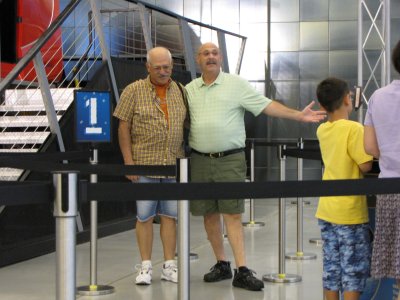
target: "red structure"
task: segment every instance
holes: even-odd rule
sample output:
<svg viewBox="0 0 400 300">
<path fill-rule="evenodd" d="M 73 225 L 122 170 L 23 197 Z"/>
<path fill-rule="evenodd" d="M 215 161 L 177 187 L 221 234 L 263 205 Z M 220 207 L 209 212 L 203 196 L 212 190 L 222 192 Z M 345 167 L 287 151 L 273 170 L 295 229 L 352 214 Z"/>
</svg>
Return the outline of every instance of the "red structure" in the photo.
<svg viewBox="0 0 400 300">
<path fill-rule="evenodd" d="M 0 1 L 1 21 L 1 62 L 0 75 L 2 79 L 12 70 L 15 65 L 29 50 L 36 41 L 51 24 L 59 14 L 59 0 L 5 0 Z M 59 29 L 48 41 L 41 50 L 48 79 L 51 81 L 55 80 L 60 81 L 63 67 L 62 56 L 61 29 Z M 17 80 L 24 81 L 35 81 L 36 73 L 33 69 L 33 63 L 29 63 L 25 69 L 18 75 Z"/>
</svg>

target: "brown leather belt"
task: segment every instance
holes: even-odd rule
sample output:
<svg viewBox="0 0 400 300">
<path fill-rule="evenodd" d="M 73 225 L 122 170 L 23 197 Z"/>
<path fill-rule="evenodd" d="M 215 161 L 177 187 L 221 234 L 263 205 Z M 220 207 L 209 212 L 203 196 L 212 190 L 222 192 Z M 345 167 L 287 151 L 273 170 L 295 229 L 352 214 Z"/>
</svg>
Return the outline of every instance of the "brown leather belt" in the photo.
<svg viewBox="0 0 400 300">
<path fill-rule="evenodd" d="M 191 149 L 192 152 L 202 156 L 204 156 L 212 158 L 219 158 L 233 154 L 242 152 L 246 149 L 244 148 L 239 148 L 235 149 L 229 150 L 223 152 L 205 153 L 200 152 L 194 149 Z"/>
</svg>

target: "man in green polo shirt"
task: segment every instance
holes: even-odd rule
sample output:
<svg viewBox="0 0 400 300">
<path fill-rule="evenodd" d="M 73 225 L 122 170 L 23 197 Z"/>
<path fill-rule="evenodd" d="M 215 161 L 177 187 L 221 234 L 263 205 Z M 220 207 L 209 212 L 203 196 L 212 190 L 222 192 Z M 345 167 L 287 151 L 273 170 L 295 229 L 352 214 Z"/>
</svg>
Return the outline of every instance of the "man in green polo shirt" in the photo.
<svg viewBox="0 0 400 300">
<path fill-rule="evenodd" d="M 199 49 L 197 55 L 197 62 L 202 72 L 202 76 L 194 80 L 186 86 L 188 98 L 190 117 L 190 125 L 189 144 L 192 150 L 191 161 L 191 181 L 196 182 L 220 182 L 245 181 L 246 175 L 246 165 L 244 149 L 246 136 L 245 131 L 244 116 L 246 109 L 256 116 L 262 113 L 271 116 L 285 118 L 305 122 L 318 122 L 325 118 L 325 112 L 312 110 L 313 102 L 308 105 L 304 110 L 300 111 L 289 108 L 260 94 L 245 80 L 236 75 L 221 72 L 222 56 L 218 47 L 212 43 L 205 43 Z M 217 262 L 204 277 L 204 281 L 213 282 L 232 278 L 230 263 L 226 258 L 223 243 L 220 215 L 222 213 L 226 228 L 228 237 L 234 256 L 236 268 L 232 284 L 237 287 L 260 292 L 264 286 L 263 282 L 254 276 L 254 272 L 247 268 L 241 215 L 244 211 L 244 199 L 231 199 L 229 200 L 207 200 L 191 202 L 191 211 L 194 216 L 203 216 L 205 228 L 216 258 Z"/>
</svg>

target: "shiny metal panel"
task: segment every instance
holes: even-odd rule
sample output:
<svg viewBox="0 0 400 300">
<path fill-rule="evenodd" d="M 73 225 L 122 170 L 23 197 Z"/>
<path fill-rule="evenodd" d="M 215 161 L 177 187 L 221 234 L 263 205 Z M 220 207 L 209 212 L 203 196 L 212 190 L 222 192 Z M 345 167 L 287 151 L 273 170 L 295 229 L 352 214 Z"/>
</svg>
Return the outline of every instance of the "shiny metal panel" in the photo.
<svg viewBox="0 0 400 300">
<path fill-rule="evenodd" d="M 314 99 L 317 103 L 316 90 L 317 86 L 319 82 L 326 78 L 328 76 L 324 76 L 315 80 L 301 80 L 300 83 L 300 107 L 302 108 L 309 104 Z"/>
<path fill-rule="evenodd" d="M 329 72 L 328 53 L 327 51 L 310 51 L 306 52 L 299 52 L 299 61 L 300 79 L 310 79 L 319 80 L 324 78 L 328 76 Z"/>
<path fill-rule="evenodd" d="M 271 51 L 299 51 L 299 23 L 271 23 Z"/>
<path fill-rule="evenodd" d="M 274 22 L 297 22 L 299 18 L 299 0 L 271 0 L 271 21 Z"/>
<path fill-rule="evenodd" d="M 328 22 L 300 22 L 300 50 L 328 50 Z"/>
<path fill-rule="evenodd" d="M 306 1 L 301 1 L 300 4 L 300 21 L 324 21 L 328 20 L 329 5 L 329 1 L 327 0 L 308 0 Z"/>
<path fill-rule="evenodd" d="M 334 76 L 346 79 L 357 78 L 357 51 L 347 50 L 349 51 L 331 51 L 329 54 L 329 62 L 330 76 Z"/>
<path fill-rule="evenodd" d="M 332 21 L 329 25 L 329 40 L 330 50 L 357 50 L 357 38 L 358 34 L 357 21 Z"/>
<path fill-rule="evenodd" d="M 274 80 L 299 80 L 299 58 L 297 52 L 279 52 L 277 53 L 271 53 L 271 78 Z"/>
<path fill-rule="evenodd" d="M 357 20 L 357 14 L 358 0 L 335 0 L 333 1 L 329 1 L 329 19 L 332 20 Z"/>
</svg>

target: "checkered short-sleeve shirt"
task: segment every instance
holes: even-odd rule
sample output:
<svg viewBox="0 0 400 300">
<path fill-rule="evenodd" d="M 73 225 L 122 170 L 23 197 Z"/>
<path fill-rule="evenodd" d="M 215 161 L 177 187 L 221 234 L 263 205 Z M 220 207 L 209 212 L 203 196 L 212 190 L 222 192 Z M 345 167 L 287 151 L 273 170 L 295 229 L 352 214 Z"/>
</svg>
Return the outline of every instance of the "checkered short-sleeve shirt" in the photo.
<svg viewBox="0 0 400 300">
<path fill-rule="evenodd" d="M 167 88 L 166 98 L 169 117 L 168 123 L 160 106 L 160 101 L 157 96 L 155 88 L 148 77 L 145 79 L 136 81 L 130 84 L 124 89 L 119 102 L 113 114 L 117 118 L 131 123 L 132 155 L 135 164 L 144 165 L 175 165 L 176 159 L 184 157 L 183 138 L 183 129 L 187 111 L 182 94 L 176 82 L 171 82 Z"/>
</svg>

